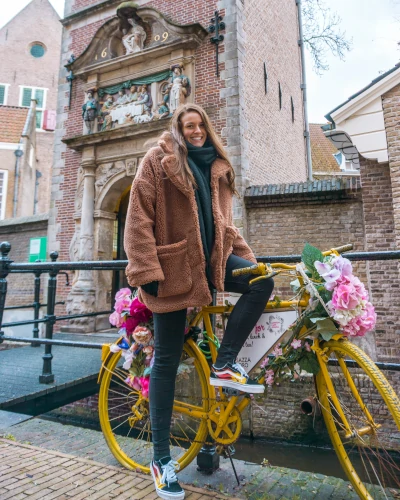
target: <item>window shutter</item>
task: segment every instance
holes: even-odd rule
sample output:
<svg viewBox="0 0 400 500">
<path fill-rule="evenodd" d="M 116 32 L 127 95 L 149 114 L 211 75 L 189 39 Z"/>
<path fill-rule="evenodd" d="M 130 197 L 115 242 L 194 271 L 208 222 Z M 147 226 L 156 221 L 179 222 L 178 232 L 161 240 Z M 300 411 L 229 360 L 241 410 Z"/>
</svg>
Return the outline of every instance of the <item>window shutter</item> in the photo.
<svg viewBox="0 0 400 500">
<path fill-rule="evenodd" d="M 0 105 L 3 105 L 4 104 L 5 94 L 5 86 L 0 86 Z"/>
<path fill-rule="evenodd" d="M 34 98 L 37 100 L 37 108 L 43 108 L 44 92 L 44 90 L 38 89 L 36 89 Z"/>
<path fill-rule="evenodd" d="M 20 104 L 24 107 L 30 107 L 31 100 L 32 94 L 32 89 L 28 88 L 23 88 L 22 103 Z"/>
</svg>

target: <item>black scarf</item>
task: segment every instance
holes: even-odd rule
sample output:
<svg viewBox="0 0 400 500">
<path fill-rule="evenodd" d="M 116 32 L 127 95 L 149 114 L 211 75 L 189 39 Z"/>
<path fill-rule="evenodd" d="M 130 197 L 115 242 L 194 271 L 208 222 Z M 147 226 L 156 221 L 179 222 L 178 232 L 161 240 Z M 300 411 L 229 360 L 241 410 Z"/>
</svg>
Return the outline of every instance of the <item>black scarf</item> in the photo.
<svg viewBox="0 0 400 500">
<path fill-rule="evenodd" d="M 206 274 L 209 281 L 211 280 L 210 265 L 211 252 L 213 248 L 215 235 L 214 221 L 213 217 L 212 208 L 211 188 L 210 184 L 211 180 L 211 170 L 212 164 L 217 157 L 217 152 L 213 144 L 207 139 L 205 143 L 202 147 L 198 147 L 186 142 L 188 153 L 188 163 L 193 173 L 197 186 L 195 194 L 198 210 L 200 229 L 202 242 L 206 263 Z"/>
</svg>

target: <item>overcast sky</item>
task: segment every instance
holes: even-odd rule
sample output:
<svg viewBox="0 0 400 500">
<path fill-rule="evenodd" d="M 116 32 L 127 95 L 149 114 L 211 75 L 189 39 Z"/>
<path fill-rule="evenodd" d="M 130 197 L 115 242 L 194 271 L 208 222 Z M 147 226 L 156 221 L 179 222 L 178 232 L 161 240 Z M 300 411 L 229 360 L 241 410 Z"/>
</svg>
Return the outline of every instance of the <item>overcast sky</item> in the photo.
<svg viewBox="0 0 400 500">
<path fill-rule="evenodd" d="M 326 0 L 342 18 L 342 27 L 353 40 L 353 50 L 346 55 L 346 60 L 343 62 L 331 56 L 328 60 L 330 68 L 321 78 L 313 73 L 311 61 L 307 61 L 309 116 L 311 122 L 325 122 L 324 115 L 343 102 L 351 95 L 361 89 L 381 73 L 394 66 L 400 59 L 400 52 L 397 44 L 400 40 L 400 0 L 334 0 Z M 0 27 L 5 24 L 24 7 L 28 4 L 30 0 L 14 0 L 10 2 L 3 0 L 0 12 Z M 63 16 L 64 0 L 50 0 L 61 17 Z"/>
</svg>

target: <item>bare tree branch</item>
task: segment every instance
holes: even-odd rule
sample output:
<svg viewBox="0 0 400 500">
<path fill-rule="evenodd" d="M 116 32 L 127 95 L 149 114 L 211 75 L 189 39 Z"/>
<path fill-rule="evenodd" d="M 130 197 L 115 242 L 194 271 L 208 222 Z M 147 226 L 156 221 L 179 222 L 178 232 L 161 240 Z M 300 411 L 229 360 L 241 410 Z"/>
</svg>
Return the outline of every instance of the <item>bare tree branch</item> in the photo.
<svg viewBox="0 0 400 500">
<path fill-rule="evenodd" d="M 307 49 L 311 55 L 313 62 L 313 70 L 320 75 L 329 68 L 327 61 L 327 54 L 330 52 L 341 60 L 345 60 L 345 55 L 351 48 L 352 40 L 347 38 L 345 31 L 340 30 L 341 18 L 326 5 L 325 0 L 302 0 L 304 42 Z"/>
</svg>

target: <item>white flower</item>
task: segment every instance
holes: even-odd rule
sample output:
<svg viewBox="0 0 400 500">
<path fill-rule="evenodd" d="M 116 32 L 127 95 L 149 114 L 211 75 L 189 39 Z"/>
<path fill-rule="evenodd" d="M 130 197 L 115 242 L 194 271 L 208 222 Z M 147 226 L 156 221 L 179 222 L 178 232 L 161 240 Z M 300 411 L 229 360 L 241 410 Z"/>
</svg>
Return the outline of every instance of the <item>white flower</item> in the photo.
<svg viewBox="0 0 400 500">
<path fill-rule="evenodd" d="M 116 353 L 120 351 L 121 349 L 117 344 L 113 344 L 110 346 L 110 350 L 112 353 Z"/>
</svg>

